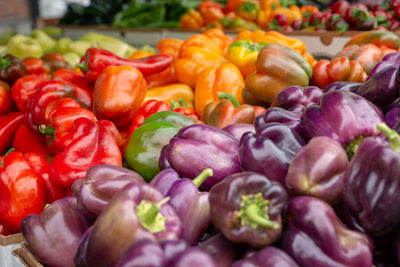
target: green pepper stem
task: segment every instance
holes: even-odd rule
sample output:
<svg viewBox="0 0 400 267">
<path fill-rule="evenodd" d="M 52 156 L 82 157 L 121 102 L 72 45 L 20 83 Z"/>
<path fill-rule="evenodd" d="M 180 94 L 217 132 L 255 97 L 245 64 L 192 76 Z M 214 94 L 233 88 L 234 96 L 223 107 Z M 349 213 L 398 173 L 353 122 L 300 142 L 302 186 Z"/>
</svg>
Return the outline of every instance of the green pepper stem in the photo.
<svg viewBox="0 0 400 267">
<path fill-rule="evenodd" d="M 218 96 L 220 100 L 225 99 L 226 99 L 232 102 L 233 106 L 236 108 L 238 108 L 240 105 L 237 99 L 232 94 L 224 92 L 218 92 Z"/>
<path fill-rule="evenodd" d="M 181 97 L 179 99 L 179 105 L 182 107 L 187 107 L 186 101 Z"/>
<path fill-rule="evenodd" d="M 55 130 L 50 126 L 45 127 L 47 126 L 43 124 L 39 126 L 38 129 L 41 133 L 45 135 L 49 135 L 54 136 L 55 132 Z"/>
<path fill-rule="evenodd" d="M 264 217 L 261 213 L 261 211 L 260 207 L 256 204 L 250 204 L 250 205 L 246 207 L 245 211 L 250 221 L 258 225 L 265 227 L 274 228 L 278 228 L 279 226 L 280 225 L 270 220 L 269 219 L 268 217 Z"/>
<path fill-rule="evenodd" d="M 8 155 L 13 152 L 15 152 L 15 149 L 12 147 L 10 148 L 5 152 L 4 157 Z"/>
<path fill-rule="evenodd" d="M 170 107 L 173 111 L 174 110 L 180 107 L 179 103 L 175 100 L 172 100 L 171 103 Z"/>
<path fill-rule="evenodd" d="M 382 122 L 377 125 L 378 130 L 382 132 L 388 139 L 390 143 L 391 148 L 398 153 L 400 153 L 400 135 L 394 130 L 389 127 L 386 123 Z"/>
<path fill-rule="evenodd" d="M 6 69 L 11 63 L 9 58 L 5 57 L 0 57 L 0 69 Z"/>
<path fill-rule="evenodd" d="M 209 177 L 213 175 L 213 170 L 210 168 L 206 168 L 208 169 L 203 170 L 197 177 L 192 180 L 196 187 L 200 187 L 203 182 Z"/>
</svg>

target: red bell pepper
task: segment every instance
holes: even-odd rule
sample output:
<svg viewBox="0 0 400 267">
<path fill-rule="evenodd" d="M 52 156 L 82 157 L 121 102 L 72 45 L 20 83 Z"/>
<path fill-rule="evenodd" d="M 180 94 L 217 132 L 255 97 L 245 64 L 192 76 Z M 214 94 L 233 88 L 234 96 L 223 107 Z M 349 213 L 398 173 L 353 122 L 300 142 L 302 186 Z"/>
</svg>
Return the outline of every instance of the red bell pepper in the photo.
<svg viewBox="0 0 400 267">
<path fill-rule="evenodd" d="M 81 74 L 71 70 L 65 69 L 60 69 L 53 73 L 53 79 L 55 80 L 59 80 L 69 82 L 80 88 L 90 91 L 93 90 L 93 84 L 88 81 L 85 76 Z"/>
<path fill-rule="evenodd" d="M 45 137 L 41 134 L 32 131 L 28 129 L 26 125 L 22 123 L 15 133 L 12 143 L 12 147 L 17 151 L 25 153 L 33 152 L 43 157 L 47 157 L 51 155 L 50 154 L 47 148 L 45 141 Z"/>
<path fill-rule="evenodd" d="M 15 233 L 19 231 L 22 218 L 29 214 L 40 214 L 46 204 L 45 188 L 44 181 L 42 177 L 42 173 L 38 165 L 34 168 L 27 159 L 31 155 L 18 152 L 12 152 L 3 158 L 0 162 L 0 224 L 4 225 L 8 230 Z"/>
<path fill-rule="evenodd" d="M 10 87 L 6 82 L 0 81 L 0 115 L 4 115 L 7 114 L 12 111 L 12 104 L 11 91 Z"/>
<path fill-rule="evenodd" d="M 19 111 L 24 112 L 27 110 L 27 103 L 30 97 L 35 95 L 37 91 L 37 86 L 43 82 L 47 80 L 47 77 L 43 75 L 38 75 L 30 74 L 32 75 L 27 75 L 22 77 L 16 81 L 13 85 L 11 89 L 12 98 L 15 102 Z"/>
<path fill-rule="evenodd" d="M 22 60 L 28 72 L 28 75 L 33 74 L 46 74 L 50 72 L 50 68 L 39 58 L 31 57 L 29 57 Z"/>
<path fill-rule="evenodd" d="M 46 53 L 40 58 L 49 69 L 50 71 L 50 73 L 54 73 L 56 71 L 60 69 L 64 69 L 71 68 L 71 67 L 67 61 L 65 61 L 64 57 L 59 53 Z"/>
<path fill-rule="evenodd" d="M 129 66 L 137 68 L 141 73 L 145 76 L 157 73 L 162 71 L 166 69 L 171 65 L 173 58 L 172 56 L 164 54 L 159 54 L 147 57 L 134 60 L 129 60 L 121 58 L 109 51 L 104 49 L 91 47 L 93 48 L 86 49 L 85 60 L 83 64 L 83 69 L 85 70 L 87 79 L 92 82 L 96 81 L 97 78 L 106 67 L 111 66 Z"/>
<path fill-rule="evenodd" d="M 0 116 L 0 155 L 4 154 L 4 153 L 10 146 L 14 135 L 18 128 L 22 125 L 24 120 L 24 116 L 22 113 L 16 112 L 12 112 L 5 116 Z"/>
<path fill-rule="evenodd" d="M 0 235 L 2 235 L 6 236 L 12 234 L 12 232 L 7 229 L 4 225 L 0 224 Z"/>
<path fill-rule="evenodd" d="M 187 107 L 186 103 L 182 98 L 179 102 L 175 100 L 172 101 L 171 106 L 172 111 L 176 112 L 189 117 L 199 120 L 200 118 L 196 113 L 195 109 L 190 107 Z"/>
<path fill-rule="evenodd" d="M 87 170 L 93 166 L 101 164 L 108 164 L 118 166 L 122 166 L 122 157 L 118 145 L 120 137 L 118 130 L 110 121 L 103 120 L 95 122 L 83 117 L 76 120 L 68 133 L 73 137 L 73 141 L 61 152 L 55 156 L 51 163 L 51 177 L 56 183 L 65 188 L 69 188 L 76 179 L 84 179 L 86 174 Z"/>
</svg>

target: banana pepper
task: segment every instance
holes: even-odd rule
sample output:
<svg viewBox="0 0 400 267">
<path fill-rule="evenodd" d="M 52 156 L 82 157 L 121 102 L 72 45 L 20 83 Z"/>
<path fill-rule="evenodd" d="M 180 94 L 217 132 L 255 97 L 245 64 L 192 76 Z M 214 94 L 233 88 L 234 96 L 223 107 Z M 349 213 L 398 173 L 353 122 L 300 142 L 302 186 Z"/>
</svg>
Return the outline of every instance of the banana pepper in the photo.
<svg viewBox="0 0 400 267">
<path fill-rule="evenodd" d="M 246 79 L 246 88 L 258 99 L 264 102 L 270 103 L 278 93 L 291 85 L 307 86 L 312 75 L 312 69 L 306 60 L 296 51 L 286 46 L 277 43 L 273 44 L 268 44 L 261 49 L 257 58 L 256 65 L 257 72 L 249 75 Z"/>
<path fill-rule="evenodd" d="M 194 94 L 192 89 L 188 85 L 184 84 L 172 84 L 170 85 L 153 88 L 147 91 L 144 101 L 145 102 L 152 99 L 167 102 L 170 106 L 174 100 L 178 102 L 182 98 L 188 107 L 193 107 L 194 99 Z"/>
</svg>

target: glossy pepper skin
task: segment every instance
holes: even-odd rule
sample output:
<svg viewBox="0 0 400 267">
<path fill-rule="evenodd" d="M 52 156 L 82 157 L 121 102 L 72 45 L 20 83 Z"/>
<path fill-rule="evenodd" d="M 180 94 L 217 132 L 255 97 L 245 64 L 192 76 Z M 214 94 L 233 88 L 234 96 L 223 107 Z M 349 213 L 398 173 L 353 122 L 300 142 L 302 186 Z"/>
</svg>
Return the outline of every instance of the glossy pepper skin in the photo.
<svg viewBox="0 0 400 267">
<path fill-rule="evenodd" d="M 189 9 L 187 12 L 180 17 L 180 28 L 185 29 L 195 30 L 199 29 L 203 26 L 204 22 L 204 20 L 199 12 L 193 9 Z"/>
<path fill-rule="evenodd" d="M 25 124 L 21 124 L 15 133 L 12 143 L 12 147 L 17 151 L 25 153 L 32 152 L 37 154 L 43 157 L 47 157 L 51 155 L 46 145 L 45 138 L 44 134 L 34 132 L 29 129 Z"/>
<path fill-rule="evenodd" d="M 326 136 L 346 146 L 346 151 L 349 155 L 353 154 L 357 144 L 362 137 L 376 135 L 380 134 L 375 125 L 383 121 L 383 116 L 381 111 L 374 105 L 362 97 L 353 93 L 340 90 L 327 92 L 320 98 L 320 106 L 315 105 L 309 106 L 303 114 L 301 119 L 303 130 L 307 137 L 312 138 L 316 136 Z"/>
<path fill-rule="evenodd" d="M 270 103 L 278 93 L 291 85 L 308 86 L 312 74 L 312 70 L 310 66 L 300 54 L 293 49 L 277 43 L 272 43 L 264 46 L 259 53 L 257 59 L 256 64 L 257 72 L 250 75 L 246 78 L 246 88 L 255 95 L 255 97 L 264 102 Z"/>
<path fill-rule="evenodd" d="M 90 234 L 87 239 L 87 247 L 85 255 L 83 257 L 88 266 L 114 266 L 128 250 L 130 247 L 139 241 L 145 239 L 156 241 L 171 240 L 175 240 L 179 239 L 182 229 L 180 220 L 174 210 L 169 204 L 165 203 L 168 199 L 164 199 L 161 193 L 152 186 L 145 184 L 139 185 L 131 182 L 115 195 L 108 206 L 102 212 L 96 221 Z M 123 235 L 125 238 L 118 238 Z"/>
<path fill-rule="evenodd" d="M 245 170 L 259 173 L 264 175 L 270 179 L 270 180 L 279 182 L 281 185 L 285 185 L 285 179 L 289 166 L 293 159 L 296 153 L 305 143 L 301 136 L 288 126 L 280 123 L 266 123 L 256 128 L 256 133 L 247 132 L 241 138 L 239 146 L 239 156 L 241 165 Z"/>
<path fill-rule="evenodd" d="M 282 245 L 283 249 L 300 265 L 305 267 L 312 266 L 330 267 L 337 266 L 373 266 L 372 251 L 372 244 L 369 238 L 365 234 L 350 230 L 342 223 L 336 215 L 332 207 L 325 202 L 316 198 L 305 196 L 301 196 L 292 199 L 289 203 L 286 213 L 287 227 L 283 234 Z"/>
<path fill-rule="evenodd" d="M 37 86 L 43 82 L 47 80 L 47 77 L 42 75 L 27 75 L 18 79 L 12 86 L 11 90 L 12 98 L 16 104 L 19 111 L 24 112 L 28 111 L 27 110 L 27 106 L 29 98 L 33 96 L 37 93 Z"/>
<path fill-rule="evenodd" d="M 24 218 L 21 224 L 21 229 L 24 237 L 25 243 L 29 249 L 41 263 L 47 266 L 74 266 L 73 260 L 81 238 L 85 232 L 87 228 L 91 225 L 91 221 L 80 211 L 74 197 L 66 197 L 56 201 L 50 205 L 39 215 L 29 215 Z"/>
<path fill-rule="evenodd" d="M 25 66 L 23 63 L 23 61 L 18 58 L 11 55 L 7 55 L 0 57 L 0 80 L 7 82 L 12 84 L 13 83 L 20 78 L 25 75 L 28 74 Z"/>
<path fill-rule="evenodd" d="M 254 124 L 246 123 L 235 123 L 237 124 L 232 124 L 222 129 L 226 132 L 233 136 L 236 140 L 240 141 L 240 139 L 244 133 L 249 132 L 255 132 L 255 129 Z"/>
<path fill-rule="evenodd" d="M 6 82 L 0 81 L 0 116 L 5 115 L 11 112 L 13 108 L 13 104 L 12 100 L 10 87 Z"/>
<path fill-rule="evenodd" d="M 70 136 L 72 136 L 72 141 L 67 145 L 63 151 L 58 153 L 51 162 L 51 177 L 56 183 L 64 187 L 70 187 L 76 179 L 83 179 L 88 169 L 94 165 L 103 164 L 108 164 L 118 166 L 122 166 L 122 157 L 117 142 L 120 137 L 118 132 L 114 125 L 108 121 L 102 120 L 94 122 L 84 117 L 80 117 L 74 122 L 70 130 Z"/>
<path fill-rule="evenodd" d="M 104 49 L 92 47 L 86 50 L 84 68 L 87 68 L 86 73 L 86 77 L 90 82 L 94 82 L 107 66 L 130 66 L 136 68 L 145 76 L 157 73 L 162 71 L 166 69 L 170 66 L 172 61 L 172 57 L 168 55 L 161 54 L 135 60 L 129 60 L 121 58 L 109 51 Z"/>
<path fill-rule="evenodd" d="M 158 161 L 162 147 L 167 144 L 172 137 L 183 127 L 196 123 L 197 121 L 181 114 L 171 111 L 162 111 L 149 116 L 140 127 L 133 132 L 129 139 L 128 145 L 127 145 L 124 156 L 129 168 L 140 174 L 146 181 L 150 181 L 160 170 Z"/>
<path fill-rule="evenodd" d="M 135 172 L 125 168 L 117 166 L 102 164 L 104 165 L 97 165 L 92 167 L 87 171 L 85 179 L 79 179 L 74 182 L 72 186 L 72 190 L 77 200 L 77 204 L 81 210 L 91 218 L 95 219 L 108 204 L 114 195 L 128 184 L 131 183 L 144 184 L 143 178 Z"/>
<path fill-rule="evenodd" d="M 346 152 L 339 143 L 327 137 L 315 137 L 309 141 L 309 143 L 298 151 L 288 169 L 288 173 L 285 179 L 288 189 L 298 195 L 309 195 L 323 200 L 329 203 L 333 204 L 337 202 L 341 196 L 343 188 L 345 173 L 349 164 Z"/>
<path fill-rule="evenodd" d="M 161 192 L 164 197 L 170 197 L 169 203 L 175 210 L 182 222 L 183 230 L 181 238 L 190 244 L 195 245 L 206 230 L 210 221 L 210 214 L 209 216 L 210 207 L 208 199 L 208 192 L 199 192 L 198 188 L 208 177 L 212 175 L 212 169 L 207 169 L 205 170 L 192 180 L 187 178 L 180 178 L 178 173 L 171 169 L 164 169 L 149 183 Z"/>
<path fill-rule="evenodd" d="M 164 86 L 156 87 L 146 91 L 146 95 L 144 100 L 145 102 L 149 100 L 155 100 L 164 101 L 171 105 L 173 101 L 180 101 L 182 98 L 188 107 L 194 107 L 194 96 L 193 89 L 188 86 L 189 85 L 174 83 L 176 84 L 171 84 Z"/>
<path fill-rule="evenodd" d="M 55 80 L 59 80 L 67 82 L 69 82 L 80 88 L 85 89 L 90 92 L 93 88 L 93 84 L 87 80 L 85 76 L 82 74 L 72 70 L 66 69 L 59 69 L 53 73 L 52 78 Z"/>
<path fill-rule="evenodd" d="M 378 236 L 391 233 L 396 230 L 400 219 L 399 213 L 397 210 L 399 206 L 398 203 L 397 193 L 399 186 L 397 179 L 400 165 L 399 146 L 400 136 L 394 131 L 382 123 L 377 126 L 388 138 L 389 143 L 378 137 L 373 137 L 367 138 L 361 142 L 359 148 L 354 156 L 346 173 L 343 195 L 343 198 L 351 213 L 368 233 Z M 379 183 L 379 191 L 371 189 L 377 187 Z M 384 210 L 381 205 L 386 205 Z"/>
<path fill-rule="evenodd" d="M 271 246 L 267 246 L 259 251 L 247 254 L 244 258 L 233 263 L 232 267 L 284 267 L 282 266 L 289 267 L 300 267 L 287 253 L 280 249 L 276 247 Z"/>
<path fill-rule="evenodd" d="M 374 76 L 377 73 L 388 67 L 392 66 L 396 66 L 400 65 L 400 53 L 398 52 L 392 52 L 394 53 L 390 53 L 384 56 L 380 62 L 373 68 L 368 77 L 367 80 Z"/>
<path fill-rule="evenodd" d="M 319 87 L 313 86 L 302 87 L 300 86 L 291 86 L 286 88 L 282 91 L 276 96 L 271 104 L 271 107 L 279 107 L 287 110 L 294 111 L 301 111 L 308 106 L 313 104 L 317 104 L 319 100 L 323 93 Z"/>
<path fill-rule="evenodd" d="M 13 139 L 13 137 L 18 128 L 23 124 L 24 116 L 22 113 L 18 112 L 13 112 L 3 116 L 0 116 L 0 155 L 3 155 L 9 148 Z"/>
<path fill-rule="evenodd" d="M 209 190 L 210 188 L 230 174 L 241 171 L 238 154 L 238 141 L 233 137 L 222 130 L 209 125 L 199 124 L 194 124 L 181 129 L 169 142 L 167 148 L 165 149 L 166 157 L 171 167 L 178 172 L 180 176 L 186 177 L 192 179 L 198 176 L 204 169 L 211 168 L 214 174 L 205 180 L 202 184 L 200 188 L 204 190 Z M 188 164 L 188 162 L 196 162 L 196 164 Z"/>
<path fill-rule="evenodd" d="M 400 48 L 400 39 L 395 33 L 388 31 L 368 31 L 370 32 L 366 32 L 360 33 L 352 37 L 345 45 L 345 47 L 355 44 L 358 45 L 369 44 L 373 44 L 379 46 L 385 46 L 389 48 L 396 49 Z"/>
<path fill-rule="evenodd" d="M 230 175 L 211 189 L 209 197 L 210 205 L 210 213 L 212 224 L 224 234 L 231 241 L 237 243 L 245 243 L 255 247 L 262 247 L 274 243 L 280 236 L 282 232 L 282 223 L 281 212 L 287 198 L 286 190 L 278 183 L 271 181 L 263 175 L 251 172 L 243 172 Z"/>
<path fill-rule="evenodd" d="M 356 93 L 358 89 L 362 84 L 363 83 L 351 82 L 333 82 L 325 88 L 324 92 L 328 92 L 338 90 L 348 91 L 354 93 Z"/>
<path fill-rule="evenodd" d="M 146 83 L 142 75 L 138 69 L 130 66 L 107 66 L 98 77 L 95 84 L 93 94 L 93 113 L 100 119 L 106 119 L 111 121 L 118 127 L 124 127 L 130 124 L 134 116 L 140 107 L 144 99 L 146 92 Z"/>
</svg>

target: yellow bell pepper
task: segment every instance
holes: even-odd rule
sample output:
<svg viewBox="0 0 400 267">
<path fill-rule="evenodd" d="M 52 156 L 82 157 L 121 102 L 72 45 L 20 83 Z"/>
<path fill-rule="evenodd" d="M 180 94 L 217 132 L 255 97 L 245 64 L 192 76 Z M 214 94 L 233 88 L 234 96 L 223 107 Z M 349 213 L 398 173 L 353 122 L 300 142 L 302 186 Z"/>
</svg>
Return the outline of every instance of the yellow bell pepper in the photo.
<svg viewBox="0 0 400 267">
<path fill-rule="evenodd" d="M 172 84 L 165 86 L 157 87 L 147 90 L 145 98 L 143 102 L 144 103 L 149 100 L 153 99 L 166 102 L 170 105 L 174 100 L 177 101 L 183 99 L 188 107 L 193 108 L 194 104 L 194 94 L 192 89 L 188 85 L 184 84 Z"/>
</svg>

